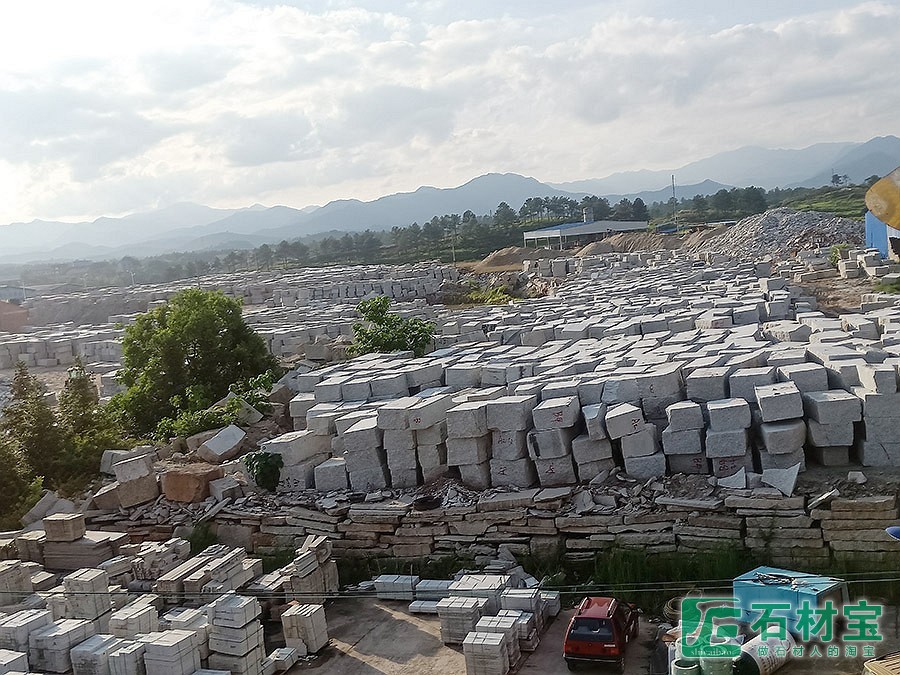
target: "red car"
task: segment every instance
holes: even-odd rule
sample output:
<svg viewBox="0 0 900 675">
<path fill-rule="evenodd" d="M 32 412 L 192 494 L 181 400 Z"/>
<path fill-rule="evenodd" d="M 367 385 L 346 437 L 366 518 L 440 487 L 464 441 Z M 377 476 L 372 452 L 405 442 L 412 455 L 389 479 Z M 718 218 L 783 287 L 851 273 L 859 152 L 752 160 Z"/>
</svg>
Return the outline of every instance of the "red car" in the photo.
<svg viewBox="0 0 900 675">
<path fill-rule="evenodd" d="M 628 644 L 637 638 L 639 630 L 639 614 L 635 607 L 613 598 L 603 597 L 587 597 L 579 605 L 568 627 L 563 650 L 563 655 L 569 670 L 574 670 L 579 663 L 614 664 L 624 673 L 625 655 Z"/>
</svg>

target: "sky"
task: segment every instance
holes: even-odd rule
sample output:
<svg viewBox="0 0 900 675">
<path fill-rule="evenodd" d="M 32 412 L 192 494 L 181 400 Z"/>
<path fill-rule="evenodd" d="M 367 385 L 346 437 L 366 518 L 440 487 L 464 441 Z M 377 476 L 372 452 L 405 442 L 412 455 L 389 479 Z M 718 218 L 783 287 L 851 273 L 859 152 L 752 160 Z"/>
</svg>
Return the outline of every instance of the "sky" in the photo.
<svg viewBox="0 0 900 675">
<path fill-rule="evenodd" d="M 419 2 L 319 0 L 290 2 L 205 0 L 21 0 L 0 4 L 0 223 L 38 219 L 72 221 L 151 210 L 186 200 L 229 209 L 254 204 L 304 206 L 342 198 L 369 199 L 426 185 L 451 188 L 487 172 L 514 172 L 551 182 L 600 177 L 625 169 L 672 169 L 694 160 L 747 145 L 796 148 L 827 141 L 858 141 L 898 132 L 900 89 L 896 84 L 896 65 L 900 60 L 900 3 L 895 1 L 727 0 L 424 0 Z"/>
</svg>

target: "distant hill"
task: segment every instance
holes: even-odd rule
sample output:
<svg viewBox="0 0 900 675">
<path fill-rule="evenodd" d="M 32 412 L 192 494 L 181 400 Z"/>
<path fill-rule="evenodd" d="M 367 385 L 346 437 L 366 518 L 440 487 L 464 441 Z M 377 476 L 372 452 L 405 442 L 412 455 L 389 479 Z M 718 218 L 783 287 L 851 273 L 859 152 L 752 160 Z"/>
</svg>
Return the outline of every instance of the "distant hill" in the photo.
<svg viewBox="0 0 900 675">
<path fill-rule="evenodd" d="M 873 174 L 883 175 L 900 164 L 900 139 L 894 136 L 874 138 L 864 143 L 821 143 L 801 149 L 769 149 L 750 146 L 717 154 L 707 158 L 669 169 L 657 171 L 646 170 L 615 173 L 603 178 L 551 184 L 561 189 L 583 191 L 599 195 L 637 193 L 650 187 L 669 184 L 673 173 L 678 183 L 690 184 L 702 182 L 707 179 L 739 187 L 755 186 L 769 189 L 777 187 L 817 187 L 829 184 L 833 173 L 848 174 L 853 181 L 858 182 Z"/>
<path fill-rule="evenodd" d="M 100 259 L 163 254 L 178 251 L 247 248 L 320 233 L 386 229 L 429 221 L 433 216 L 470 210 L 479 215 L 493 212 L 501 201 L 517 210 L 529 196 L 564 196 L 579 200 L 586 195 L 604 196 L 611 202 L 639 197 L 648 204 L 670 199 L 672 173 L 676 176 L 676 192 L 678 199 L 713 194 L 719 190 L 754 185 L 765 188 L 802 186 L 813 187 L 829 184 L 833 173 L 848 175 L 853 182 L 861 182 L 872 174 L 883 175 L 900 165 L 900 138 L 886 135 L 861 143 L 823 143 L 796 150 L 747 147 L 722 153 L 669 170 L 621 172 L 603 178 L 551 184 L 513 173 L 482 175 L 454 188 L 421 187 L 413 192 L 392 194 L 367 202 L 353 199 L 337 200 L 324 205 L 301 208 L 255 205 L 240 209 L 219 209 L 192 203 L 179 203 L 154 211 L 117 218 L 99 218 L 91 222 L 73 223 L 38 221 L 0 226 L 0 263 L 19 263 L 43 260 Z"/>
</svg>

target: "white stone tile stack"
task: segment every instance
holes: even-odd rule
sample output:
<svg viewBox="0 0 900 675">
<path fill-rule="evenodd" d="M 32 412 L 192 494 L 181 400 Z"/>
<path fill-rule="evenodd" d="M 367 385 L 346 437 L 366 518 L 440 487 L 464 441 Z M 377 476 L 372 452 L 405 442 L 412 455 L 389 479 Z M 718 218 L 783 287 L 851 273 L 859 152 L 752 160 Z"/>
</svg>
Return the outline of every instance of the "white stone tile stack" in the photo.
<svg viewBox="0 0 900 675">
<path fill-rule="evenodd" d="M 95 634 L 93 623 L 82 619 L 62 619 L 32 631 L 29 636 L 28 660 L 31 668 L 41 671 L 48 671 L 54 673 L 64 673 L 70 670 L 72 665 L 70 653 L 72 648 Z"/>
<path fill-rule="evenodd" d="M 228 593 L 207 606 L 209 647 L 209 668 L 229 671 L 234 675 L 261 675 L 262 663 L 265 657 L 262 625 L 258 619 L 262 609 L 255 598 Z"/>
<path fill-rule="evenodd" d="M 144 652 L 143 656 L 146 672 L 150 675 L 157 673 L 168 675 L 191 675 L 201 667 L 200 653 L 195 644 L 196 637 L 194 632 L 181 630 L 170 630 L 140 635 L 137 639 L 144 645 Z"/>
<path fill-rule="evenodd" d="M 314 604 L 296 604 L 289 607 L 281 616 L 283 631 L 287 646 L 297 649 L 299 654 L 318 653 L 329 641 L 328 630 L 325 610 L 322 605 Z"/>
<path fill-rule="evenodd" d="M 515 619 L 520 652 L 533 652 L 537 647 L 540 642 L 540 636 L 537 626 L 536 616 L 534 613 L 520 610 L 506 609 L 501 609 L 496 616 L 501 617 L 510 617 Z"/>
<path fill-rule="evenodd" d="M 538 633 L 542 633 L 544 625 L 542 602 L 539 589 L 506 589 L 501 594 L 500 601 L 502 610 L 515 610 L 530 613 L 533 617 L 534 624 Z"/>
<path fill-rule="evenodd" d="M 509 670 L 509 660 L 507 638 L 505 634 L 498 633 L 468 632 L 462 642 L 466 665 L 466 675 L 505 675 Z"/>
<path fill-rule="evenodd" d="M 491 479 L 490 460 L 492 455 L 491 438 L 487 425 L 487 402 L 482 400 L 462 402 L 447 410 L 447 465 L 458 468 L 462 482 L 474 489 L 486 489 L 491 487 Z"/>
<path fill-rule="evenodd" d="M 437 611 L 441 626 L 441 637 L 443 644 L 462 644 L 467 635 L 472 631 L 480 618 L 486 614 L 488 600 L 483 597 L 470 597 L 453 596 L 440 600 L 437 604 Z"/>
<path fill-rule="evenodd" d="M 506 636 L 507 647 L 509 662 L 509 667 L 512 671 L 517 665 L 521 657 L 521 652 L 519 646 L 519 641 L 517 621 L 515 617 L 499 616 L 487 616 L 480 619 L 475 628 L 475 632 L 500 633 Z"/>
<path fill-rule="evenodd" d="M 205 661 L 209 656 L 209 619 L 204 609 L 183 607 L 170 610 L 159 620 L 159 628 L 167 630 L 181 630 L 190 632 L 194 634 L 194 644 L 200 655 L 201 661 Z"/>
<path fill-rule="evenodd" d="M 447 580 L 440 580 L 422 579 L 415 585 L 415 596 L 416 600 L 427 601 L 437 601 L 450 596 L 450 587 L 453 581 Z"/>
<path fill-rule="evenodd" d="M 157 608 L 151 604 L 141 601 L 135 601 L 112 613 L 109 623 L 109 633 L 121 638 L 133 637 L 141 633 L 147 633 L 156 630 L 159 620 Z"/>
<path fill-rule="evenodd" d="M 109 659 L 110 675 L 146 675 L 146 666 L 144 661 L 145 647 L 144 643 L 139 641 L 131 642 L 122 642 L 124 643 L 109 653 Z"/>
<path fill-rule="evenodd" d="M 531 411 L 535 429 L 528 432 L 527 438 L 529 454 L 534 462 L 540 485 L 547 487 L 573 484 L 578 481 L 572 454 L 572 442 L 581 432 L 581 411 L 580 402 L 577 396 L 565 396 L 544 400 Z"/>
<path fill-rule="evenodd" d="M 27 652 L 29 647 L 29 634 L 52 623 L 51 611 L 43 609 L 26 609 L 7 615 L 0 616 L 0 648 L 18 652 Z"/>
<path fill-rule="evenodd" d="M 4 649 L 0 649 L 0 673 L 12 673 L 19 672 L 24 673 L 28 671 L 28 664 L 27 653 Z"/>
<path fill-rule="evenodd" d="M 73 675 L 110 675 L 109 658 L 110 653 L 127 644 L 125 640 L 112 635 L 99 634 L 91 637 L 72 648 L 70 654 L 72 665 Z"/>
<path fill-rule="evenodd" d="M 21 601 L 34 591 L 31 579 L 31 574 L 27 566 L 18 560 L 5 560 L 0 562 L 0 606 L 13 605 Z"/>
<path fill-rule="evenodd" d="M 488 601 L 485 610 L 485 614 L 494 615 L 500 608 L 500 597 L 503 591 L 512 585 L 512 578 L 508 575 L 480 574 L 467 574 L 452 583 L 449 588 L 451 596 L 484 598 Z"/>
<path fill-rule="evenodd" d="M 104 633 L 108 631 L 109 623 L 112 612 L 112 603 L 109 591 L 109 579 L 105 571 L 93 568 L 84 568 L 72 573 L 63 578 L 63 586 L 65 590 L 66 618 L 85 619 L 94 622 L 94 633 Z"/>
<path fill-rule="evenodd" d="M 511 395 L 489 400 L 486 406 L 486 424 L 492 438 L 492 455 L 490 461 L 491 482 L 493 486 L 508 486 L 529 487 L 534 484 L 537 478 L 533 461 L 529 456 L 527 441 L 528 431 L 533 428 L 532 412 L 537 404 L 537 398 L 533 396 L 519 396 Z"/>
<path fill-rule="evenodd" d="M 419 584 L 421 580 L 418 576 L 396 575 L 380 575 L 374 579 L 376 594 L 379 599 L 411 601 L 418 597 L 417 590 Z"/>
</svg>

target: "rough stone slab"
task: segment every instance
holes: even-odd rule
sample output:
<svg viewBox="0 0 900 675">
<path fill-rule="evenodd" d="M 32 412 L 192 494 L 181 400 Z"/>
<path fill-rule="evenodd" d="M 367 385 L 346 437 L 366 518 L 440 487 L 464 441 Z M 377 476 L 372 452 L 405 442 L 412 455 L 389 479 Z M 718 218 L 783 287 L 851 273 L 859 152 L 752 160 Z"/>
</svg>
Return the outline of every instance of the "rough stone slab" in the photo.
<svg viewBox="0 0 900 675">
<path fill-rule="evenodd" d="M 666 474 L 666 456 L 661 452 L 656 452 L 655 454 L 638 456 L 625 456 L 624 459 L 626 473 L 633 478 L 640 480 L 646 480 L 650 478 L 662 476 Z"/>
<path fill-rule="evenodd" d="M 702 410 L 700 405 L 691 401 L 682 401 L 668 406 L 666 409 L 666 414 L 668 422 L 668 428 L 673 432 L 679 431 L 700 430 L 704 429 L 704 422 Z"/>
<path fill-rule="evenodd" d="M 580 403 L 577 396 L 562 397 L 544 400 L 532 410 L 532 415 L 535 428 L 540 430 L 545 429 L 555 429 L 572 427 L 579 422 L 581 412 Z"/>
<path fill-rule="evenodd" d="M 807 427 L 802 419 L 774 422 L 767 422 L 760 425 L 760 432 L 762 441 L 767 451 L 772 454 L 786 454 L 794 452 L 803 447 L 807 434 Z"/>
<path fill-rule="evenodd" d="M 629 458 L 640 457 L 653 455 L 659 451 L 659 445 L 657 439 L 657 430 L 655 425 L 651 423 L 647 423 L 637 432 L 623 436 L 620 440 L 623 458 Z"/>
<path fill-rule="evenodd" d="M 533 430 L 528 432 L 527 437 L 529 456 L 533 459 L 549 459 L 570 456 L 572 451 L 572 443 L 578 432 L 578 428 L 563 428 L 559 429 Z"/>
<path fill-rule="evenodd" d="M 807 393 L 803 394 L 804 411 L 807 416 L 820 424 L 836 425 L 841 424 L 851 424 L 858 421 L 862 418 L 862 407 L 860 399 L 850 393 L 843 390 L 832 390 Z"/>
<path fill-rule="evenodd" d="M 786 496 L 792 495 L 795 489 L 800 469 L 799 463 L 788 469 L 764 469 L 762 476 L 762 482 L 776 488 Z"/>
<path fill-rule="evenodd" d="M 237 426 L 232 424 L 220 430 L 217 434 L 200 445 L 197 451 L 198 456 L 203 460 L 212 464 L 220 464 L 239 455 L 246 436 L 245 432 Z"/>
<path fill-rule="evenodd" d="M 605 419 L 608 408 L 607 404 L 602 403 L 587 405 L 582 407 L 582 414 L 583 414 L 588 435 L 591 439 L 599 441 L 607 439 L 607 435 Z"/>
</svg>

